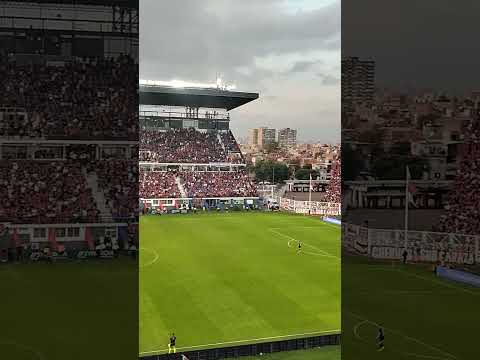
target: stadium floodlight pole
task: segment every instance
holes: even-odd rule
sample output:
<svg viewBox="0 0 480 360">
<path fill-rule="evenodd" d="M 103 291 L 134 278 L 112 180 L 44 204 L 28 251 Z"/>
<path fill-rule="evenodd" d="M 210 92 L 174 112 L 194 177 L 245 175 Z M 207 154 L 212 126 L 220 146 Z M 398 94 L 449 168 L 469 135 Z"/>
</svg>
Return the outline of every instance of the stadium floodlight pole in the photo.
<svg viewBox="0 0 480 360">
<path fill-rule="evenodd" d="M 272 168 L 273 173 L 272 177 L 271 194 L 272 200 L 274 196 L 275 179 L 275 164 Z"/>
<path fill-rule="evenodd" d="M 404 232 L 404 250 L 408 249 L 407 248 L 408 223 L 409 217 L 408 218 L 409 204 L 409 182 L 411 178 L 411 176 L 408 165 L 407 167 L 406 165 L 406 171 L 405 192 L 405 218 L 404 223 L 405 227 Z"/>
<path fill-rule="evenodd" d="M 312 201 L 311 201 L 312 185 L 312 175 L 310 171 L 310 175 L 309 190 L 309 211 L 311 216 L 311 211 L 312 205 L 311 207 Z"/>
</svg>

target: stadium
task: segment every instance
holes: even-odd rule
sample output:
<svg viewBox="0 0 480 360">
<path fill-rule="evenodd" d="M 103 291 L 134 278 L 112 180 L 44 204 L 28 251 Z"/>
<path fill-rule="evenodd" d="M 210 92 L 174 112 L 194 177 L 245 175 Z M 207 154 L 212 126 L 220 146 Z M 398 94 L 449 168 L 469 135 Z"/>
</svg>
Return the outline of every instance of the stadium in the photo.
<svg viewBox="0 0 480 360">
<path fill-rule="evenodd" d="M 326 190 L 331 202 L 297 201 L 281 197 L 280 193 L 268 191 L 268 199 L 245 168 L 246 164 L 230 125 L 232 120 L 230 111 L 257 99 L 259 94 L 233 91 L 218 82 L 209 87 L 175 86 L 152 80 L 140 80 L 140 119 L 139 180 L 140 208 L 140 358 L 145 359 L 219 359 L 237 357 L 251 359 L 260 356 L 267 359 L 340 359 L 340 228 L 335 220 L 323 221 L 323 217 L 340 214 L 339 196 L 340 166 L 335 167 L 336 178 Z M 269 211 L 267 203 L 274 196 L 281 211 Z M 172 334 L 177 338 L 171 347 Z"/>
<path fill-rule="evenodd" d="M 112 332 L 112 327 L 135 326 L 138 318 L 136 297 L 137 285 L 137 263 L 136 259 L 138 218 L 138 1 L 43 1 L 3 1 L 0 31 L 0 85 L 3 95 L 0 104 L 0 190 L 1 196 L 0 277 L 3 310 L 0 331 L 0 354 L 5 359 L 70 359 L 103 358 L 129 359 L 137 356 L 136 339 L 131 337 L 119 343 L 122 336 Z"/>
</svg>

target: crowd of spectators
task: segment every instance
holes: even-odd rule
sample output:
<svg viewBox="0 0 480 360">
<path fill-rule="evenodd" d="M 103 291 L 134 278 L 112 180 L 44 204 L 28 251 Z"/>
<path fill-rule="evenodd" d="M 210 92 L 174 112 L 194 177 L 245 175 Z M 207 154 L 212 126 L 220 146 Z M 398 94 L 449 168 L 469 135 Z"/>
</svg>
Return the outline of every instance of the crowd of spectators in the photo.
<svg viewBox="0 0 480 360">
<path fill-rule="evenodd" d="M 5 62 L 0 64 L 0 90 L 2 94 L 0 105 L 0 136 L 35 138 L 102 139 L 136 139 L 138 135 L 138 66 L 130 57 L 122 56 L 115 59 L 73 60 L 62 65 L 37 64 L 21 65 L 14 62 Z"/>
<path fill-rule="evenodd" d="M 337 155 L 332 163 L 331 173 L 331 177 L 326 189 L 324 200 L 328 202 L 341 203 L 341 160 L 340 155 Z"/>
<path fill-rule="evenodd" d="M 71 161 L 57 162 L 45 161 L 1 161 L 0 166 L 0 197 L 2 201 L 0 205 L 0 220 L 16 222 L 20 219 L 22 223 L 47 223 L 70 222 L 93 222 L 98 221 L 99 212 L 96 206 L 91 190 L 88 186 L 79 163 Z"/>
<path fill-rule="evenodd" d="M 231 133 L 227 134 L 222 133 L 221 137 L 224 147 L 220 142 L 216 132 L 203 132 L 191 128 L 187 129 L 172 129 L 164 131 L 142 130 L 140 134 L 140 161 L 146 161 L 170 163 L 202 163 L 225 162 L 242 163 L 242 158 L 237 144 Z"/>
<path fill-rule="evenodd" d="M 200 198 L 211 197 L 253 197 L 258 196 L 256 188 L 245 171 L 238 171 L 234 172 L 184 172 L 180 174 L 184 188 L 187 193 L 188 197 Z"/>
<path fill-rule="evenodd" d="M 464 145 L 463 158 L 459 166 L 452 190 L 447 201 L 446 212 L 441 218 L 438 230 L 442 232 L 476 235 L 480 234 L 480 170 L 480 144 L 472 142 Z"/>
<path fill-rule="evenodd" d="M 103 190 L 105 197 L 107 207 L 111 210 L 113 218 L 119 220 L 134 217 L 138 212 L 138 195 L 139 187 L 138 164 L 137 160 L 110 160 L 108 161 L 99 161 L 90 164 L 89 171 L 94 171 L 98 178 L 99 187 Z"/>
<path fill-rule="evenodd" d="M 228 132 L 224 132 L 220 133 L 220 136 L 225 147 L 227 151 L 229 151 L 235 153 L 240 153 L 241 151 L 239 146 L 233 135 L 233 133 L 229 130 Z"/>
<path fill-rule="evenodd" d="M 139 197 L 148 199 L 151 198 L 180 198 L 180 191 L 176 182 L 176 172 L 141 172 L 140 176 Z"/>
</svg>

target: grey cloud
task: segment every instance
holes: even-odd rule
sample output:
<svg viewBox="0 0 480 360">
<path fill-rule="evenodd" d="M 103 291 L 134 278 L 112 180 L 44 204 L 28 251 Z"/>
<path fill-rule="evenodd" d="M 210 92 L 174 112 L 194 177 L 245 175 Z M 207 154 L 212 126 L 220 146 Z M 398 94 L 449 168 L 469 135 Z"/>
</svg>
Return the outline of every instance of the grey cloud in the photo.
<svg viewBox="0 0 480 360">
<path fill-rule="evenodd" d="M 190 78 L 194 77 L 198 80 L 211 79 L 217 71 L 227 72 L 234 66 L 251 66 L 254 58 L 274 54 L 278 55 L 289 53 L 330 48 L 332 41 L 339 37 L 340 27 L 340 13 L 339 2 L 318 10 L 295 15 L 282 13 L 279 6 L 274 6 L 280 1 L 241 1 L 230 0 L 212 1 L 182 0 L 174 2 L 151 0 L 142 0 L 141 5 L 140 57 L 142 58 L 140 71 L 143 76 L 169 77 L 172 73 Z"/>
<path fill-rule="evenodd" d="M 218 73 L 225 81 L 235 84 L 240 91 L 259 91 L 260 99 L 246 106 L 237 113 L 243 118 L 235 121 L 236 111 L 232 116 L 232 126 L 238 136 L 245 137 L 247 128 L 264 124 L 284 126 L 298 118 L 298 108 L 306 106 L 310 109 L 297 124 L 306 128 L 298 132 L 318 137 L 319 140 L 328 141 L 327 133 L 318 128 L 318 117 L 313 114 L 317 111 L 322 114 L 322 121 L 331 129 L 335 128 L 339 111 L 331 105 L 328 111 L 316 107 L 323 101 L 319 98 L 306 105 L 291 97 L 302 88 L 301 80 L 293 80 L 293 76 L 315 79 L 314 63 L 319 61 L 308 55 L 311 51 L 340 52 L 340 1 L 313 11 L 303 11 L 292 14 L 283 11 L 284 0 L 181 0 L 173 1 L 141 0 L 140 7 L 140 77 L 147 79 L 169 80 L 174 79 L 203 82 L 214 82 Z M 256 59 L 293 55 L 296 60 L 291 66 L 289 74 L 273 69 L 257 66 Z M 309 87 L 313 97 L 320 92 L 310 81 Z M 288 107 L 282 107 L 281 115 L 277 105 L 287 103 Z M 270 106 L 258 106 L 254 104 L 264 102 Z"/>
<path fill-rule="evenodd" d="M 316 60 L 312 60 L 314 61 L 301 61 L 295 62 L 293 66 L 287 71 L 286 70 L 285 74 L 291 74 L 304 72 L 310 70 L 313 66 L 318 64 L 322 64 L 322 61 Z"/>
<path fill-rule="evenodd" d="M 333 85 L 337 85 L 340 83 L 340 79 L 337 77 L 333 76 L 329 74 L 317 73 L 317 78 L 318 76 L 321 80 L 322 85 L 329 86 Z"/>
</svg>

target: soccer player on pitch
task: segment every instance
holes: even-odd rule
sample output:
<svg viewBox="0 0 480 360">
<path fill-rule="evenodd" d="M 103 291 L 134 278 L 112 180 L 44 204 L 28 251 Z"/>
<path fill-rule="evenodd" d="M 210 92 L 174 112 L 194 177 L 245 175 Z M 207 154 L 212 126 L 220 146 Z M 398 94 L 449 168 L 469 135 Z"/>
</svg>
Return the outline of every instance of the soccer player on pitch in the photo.
<svg viewBox="0 0 480 360">
<path fill-rule="evenodd" d="M 168 345 L 168 353 L 170 354 L 171 352 L 176 353 L 176 337 L 174 333 L 173 332 L 170 338 L 170 341 Z"/>
<path fill-rule="evenodd" d="M 301 241 L 298 241 L 297 254 L 298 254 L 300 253 L 302 249 L 302 245 Z"/>
<path fill-rule="evenodd" d="M 380 325 L 378 329 L 377 341 L 378 349 L 376 350 L 380 351 L 383 351 L 384 349 L 384 341 L 385 339 L 383 327 Z"/>
<path fill-rule="evenodd" d="M 403 260 L 403 264 L 406 264 L 407 260 L 408 253 L 406 247 L 403 251 L 402 256 Z"/>
</svg>

